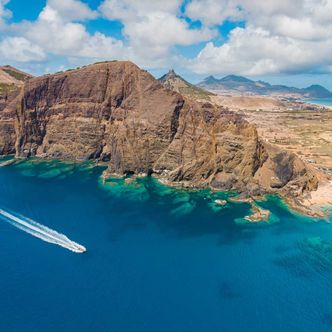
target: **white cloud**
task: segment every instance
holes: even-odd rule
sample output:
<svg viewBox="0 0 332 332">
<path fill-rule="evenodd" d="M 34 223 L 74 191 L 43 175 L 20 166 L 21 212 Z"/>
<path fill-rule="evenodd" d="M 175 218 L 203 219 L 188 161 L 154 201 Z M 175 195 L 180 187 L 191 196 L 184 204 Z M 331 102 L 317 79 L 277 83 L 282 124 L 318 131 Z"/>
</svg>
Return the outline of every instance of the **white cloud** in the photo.
<svg viewBox="0 0 332 332">
<path fill-rule="evenodd" d="M 84 20 L 93 19 L 97 18 L 98 14 L 96 11 L 92 11 L 86 4 L 80 1 L 76 0 L 48 0 L 48 5 L 52 8 L 57 11 L 58 15 L 61 16 L 62 20 L 66 21 L 79 20 Z"/>
<path fill-rule="evenodd" d="M 39 46 L 46 52 L 54 55 L 68 57 L 97 59 L 104 58 L 113 59 L 122 57 L 124 52 L 123 42 L 99 33 L 91 34 L 87 32 L 84 24 L 67 20 L 69 16 L 63 15 L 63 7 L 60 6 L 60 12 L 58 7 L 54 8 L 51 4 L 47 4 L 40 14 L 38 18 L 35 22 L 25 22 L 15 28 L 20 30 L 20 34 L 22 35 L 32 43 Z M 76 18 L 80 17 L 82 19 L 85 17 L 76 12 Z"/>
<path fill-rule="evenodd" d="M 250 75 L 261 75 L 275 73 L 312 71 L 325 70 L 332 65 L 332 58 L 328 55 L 332 53 L 332 0 L 268 0 L 264 1 L 258 0 L 207 0 L 213 11 L 203 10 L 207 1 L 199 0 L 193 0 L 186 8 L 187 14 L 209 25 L 221 23 L 225 19 L 246 21 L 246 27 L 233 30 L 227 42 L 220 46 L 215 46 L 211 42 L 207 44 L 195 59 L 186 62 L 190 69 L 198 73 L 212 73 L 217 74 L 236 73 Z M 219 22 L 218 17 L 222 18 Z"/>
<path fill-rule="evenodd" d="M 11 34 L 22 37 L 36 47 L 41 48 L 45 54 L 67 58 L 70 62 L 83 63 L 99 60 L 105 60 L 120 59 L 131 60 L 147 68 L 152 68 L 158 66 L 168 66 L 174 57 L 170 52 L 172 47 L 177 44 L 188 45 L 203 40 L 209 40 L 214 33 L 209 29 L 190 30 L 186 22 L 177 16 L 181 0 L 172 0 L 167 2 L 161 1 L 121 1 L 104 2 L 101 7 L 104 15 L 111 18 L 121 19 L 125 27 L 123 32 L 127 38 L 126 44 L 122 41 L 98 32 L 90 34 L 82 21 L 86 19 L 94 19 L 97 14 L 81 1 L 73 0 L 49 0 L 35 22 L 24 21 L 11 26 Z"/>
<path fill-rule="evenodd" d="M 10 11 L 4 7 L 8 4 L 10 0 L 0 0 L 0 31 L 5 25 L 5 21 L 6 19 L 11 17 L 12 15 L 11 11 Z"/>
<path fill-rule="evenodd" d="M 48 0 L 47 4 L 40 13 L 36 21 L 23 21 L 17 24 L 5 24 L 6 33 L 0 41 L 0 61 L 4 61 L 14 63 L 21 62 L 46 61 L 48 57 L 63 57 L 74 61 L 74 59 L 91 59 L 87 62 L 103 59 L 120 59 L 126 57 L 128 50 L 124 48 L 123 42 L 98 32 L 94 34 L 90 34 L 83 23 L 77 22 L 96 18 L 98 14 L 81 1 L 75 0 Z M 9 15 L 4 6 L 9 1 L 5 0 L 0 0 L 0 20 L 2 13 Z M 82 60 L 76 60 L 77 64 Z"/>
<path fill-rule="evenodd" d="M 182 0 L 171 0 L 167 1 L 161 0 L 150 1 L 146 0 L 105 0 L 100 7 L 100 10 L 107 19 L 114 20 L 120 19 L 124 25 L 123 31 L 135 53 L 142 58 L 145 57 L 151 60 L 155 60 L 161 57 L 166 58 L 169 54 L 170 48 L 176 45 L 189 45 L 208 40 L 215 36 L 215 32 L 205 27 L 198 29 L 191 29 L 186 21 L 179 16 L 179 10 Z"/>
<path fill-rule="evenodd" d="M 291 72 L 300 72 L 314 68 L 318 68 L 332 62 L 330 56 L 332 49 L 332 43 L 330 40 L 314 42 L 316 41 L 297 40 L 287 37 L 274 35 L 263 29 L 250 26 L 244 29 L 238 28 L 232 31 L 229 41 L 221 46 L 215 46 L 211 43 L 208 43 L 195 59 L 188 63 L 189 67 L 196 72 L 201 73 L 239 73 L 247 75 L 261 75 L 274 73 Z"/>
<path fill-rule="evenodd" d="M 313 71 L 331 71 L 332 65 L 332 0 L 192 0 L 186 4 L 184 13 L 182 12 L 183 0 L 103 0 L 98 10 L 93 10 L 84 2 L 77 0 L 48 0 L 36 21 L 25 21 L 15 24 L 9 24 L 10 11 L 5 7 L 9 0 L 0 0 L 0 29 L 3 33 L 0 37 L 0 61 L 9 58 L 17 62 L 44 61 L 51 59 L 64 59 L 75 64 L 92 62 L 98 60 L 126 59 L 131 60 L 148 69 L 182 65 L 197 73 L 204 74 L 218 74 L 233 73 L 251 75 L 261 75 L 275 73 Z M 122 33 L 126 38 L 122 41 L 99 32 L 91 33 L 87 30 L 86 21 L 95 19 L 101 16 L 109 20 L 119 20 L 123 25 Z M 222 45 L 217 45 L 213 42 L 218 30 L 217 26 L 226 20 L 245 21 L 245 28 L 235 28 Z M 196 58 L 189 60 L 176 53 L 174 45 L 190 46 L 201 42 L 207 42 Z M 200 20 L 201 27 L 193 29 L 190 25 L 190 21 Z"/>
<path fill-rule="evenodd" d="M 31 42 L 26 39 L 22 37 L 8 37 L 0 42 L 0 57 L 1 61 L 29 62 L 45 60 L 46 56 L 45 52 L 39 46 L 31 44 Z"/>
<path fill-rule="evenodd" d="M 230 0 L 194 0 L 188 4 L 186 8 L 186 14 L 191 18 L 195 20 L 201 20 L 204 24 L 209 25 L 214 25 L 221 24 L 224 20 L 228 19 L 233 20 L 238 20 L 243 18 L 243 14 L 239 8 L 234 1 Z"/>
</svg>

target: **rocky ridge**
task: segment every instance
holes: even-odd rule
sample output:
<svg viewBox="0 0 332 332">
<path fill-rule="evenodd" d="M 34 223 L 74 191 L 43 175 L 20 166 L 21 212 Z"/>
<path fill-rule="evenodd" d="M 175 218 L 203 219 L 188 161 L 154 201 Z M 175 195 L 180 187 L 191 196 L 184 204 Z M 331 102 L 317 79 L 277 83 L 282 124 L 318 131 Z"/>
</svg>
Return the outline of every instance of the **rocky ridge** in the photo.
<svg viewBox="0 0 332 332">
<path fill-rule="evenodd" d="M 182 77 L 176 73 L 172 68 L 168 73 L 159 78 L 159 81 L 167 88 L 174 91 L 179 93 L 188 98 L 197 100 L 197 99 L 209 101 L 211 96 L 215 95 L 214 94 L 192 84 L 187 81 Z"/>
<path fill-rule="evenodd" d="M 211 187 L 219 190 L 237 190 L 253 195 L 265 193 L 278 193 L 293 201 L 317 188 L 318 182 L 317 176 L 307 165 L 294 155 L 267 144 L 260 139 L 254 126 L 248 123 L 241 115 L 233 113 L 222 107 L 217 107 L 209 103 L 199 103 L 185 98 L 181 95 L 166 88 L 149 74 L 130 62 L 115 61 L 95 64 L 80 69 L 31 79 L 24 84 L 18 96 L 0 111 L 0 154 L 8 154 L 15 153 L 17 157 L 28 157 L 33 156 L 50 158 L 84 160 L 91 159 L 105 162 L 108 166 L 105 177 L 114 174 L 155 174 L 166 183 L 192 187 Z"/>
</svg>

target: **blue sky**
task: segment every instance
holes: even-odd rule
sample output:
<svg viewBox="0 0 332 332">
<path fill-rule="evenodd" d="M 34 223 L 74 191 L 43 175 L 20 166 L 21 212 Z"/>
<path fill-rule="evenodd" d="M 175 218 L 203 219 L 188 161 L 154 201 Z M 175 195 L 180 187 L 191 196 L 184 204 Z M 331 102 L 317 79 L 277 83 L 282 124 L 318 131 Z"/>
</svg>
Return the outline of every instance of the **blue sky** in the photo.
<svg viewBox="0 0 332 332">
<path fill-rule="evenodd" d="M 0 0 L 0 63 L 13 65 L 36 74 L 42 74 L 79 66 L 102 60 L 131 60 L 158 77 L 172 67 L 190 81 L 196 82 L 208 75 L 219 77 L 229 74 L 237 74 L 274 83 L 288 84 L 301 87 L 318 83 L 332 89 L 332 19 L 332 0 L 297 0 L 291 1 L 283 0 L 191 0 L 45 0 Z"/>
</svg>

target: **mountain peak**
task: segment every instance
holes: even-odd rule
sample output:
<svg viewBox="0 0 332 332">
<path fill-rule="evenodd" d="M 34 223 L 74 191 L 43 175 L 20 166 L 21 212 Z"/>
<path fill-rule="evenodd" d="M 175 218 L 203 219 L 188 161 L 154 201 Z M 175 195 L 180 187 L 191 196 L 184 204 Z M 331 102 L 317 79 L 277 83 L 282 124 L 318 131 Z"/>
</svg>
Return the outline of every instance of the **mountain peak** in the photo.
<svg viewBox="0 0 332 332">
<path fill-rule="evenodd" d="M 188 97 L 191 97 L 200 99 L 204 99 L 208 98 L 212 94 L 192 84 L 187 81 L 182 77 L 175 72 L 174 69 L 170 69 L 166 74 L 159 78 L 159 80 L 165 87 L 169 89 L 177 92 Z"/>
<path fill-rule="evenodd" d="M 310 94 L 310 96 L 313 96 L 317 98 L 332 98 L 332 92 L 320 85 L 316 84 L 314 84 L 304 89 L 303 88 L 304 92 Z"/>
<path fill-rule="evenodd" d="M 244 82 L 246 83 L 253 82 L 253 81 L 245 77 L 234 75 L 228 75 L 224 77 L 219 81 L 226 82 L 230 82 L 228 81 L 237 82 Z"/>
<path fill-rule="evenodd" d="M 159 81 L 164 82 L 169 81 L 167 80 L 173 79 L 173 80 L 177 78 L 177 79 L 184 80 L 181 76 L 177 75 L 175 71 L 173 70 L 175 69 L 170 69 L 166 74 L 159 78 Z"/>
<path fill-rule="evenodd" d="M 220 81 L 217 79 L 212 75 L 211 75 L 207 77 L 203 80 L 203 83 L 208 84 L 212 84 L 217 83 Z"/>
</svg>

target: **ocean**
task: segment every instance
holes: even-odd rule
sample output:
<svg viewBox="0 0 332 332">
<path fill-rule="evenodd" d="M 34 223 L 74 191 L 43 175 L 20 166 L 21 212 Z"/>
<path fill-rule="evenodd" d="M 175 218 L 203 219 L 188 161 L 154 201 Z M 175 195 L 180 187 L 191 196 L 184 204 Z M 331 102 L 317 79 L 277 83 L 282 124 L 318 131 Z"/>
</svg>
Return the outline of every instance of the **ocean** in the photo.
<svg viewBox="0 0 332 332">
<path fill-rule="evenodd" d="M 310 99 L 304 100 L 309 103 L 316 104 L 329 107 L 332 107 L 332 98 L 319 98 L 315 99 Z"/>
<path fill-rule="evenodd" d="M 247 203 L 229 203 L 223 207 L 216 206 L 213 200 L 227 198 L 230 194 L 202 191 L 185 191 L 165 187 L 152 178 L 142 179 L 127 184 L 121 179 L 113 179 L 104 184 L 100 181 L 101 167 L 91 168 L 89 164 L 79 165 L 45 161 L 41 162 L 27 162 L 0 168 L 0 209 L 15 214 L 21 220 L 31 220 L 48 228 L 51 235 L 61 239 L 63 246 L 47 242 L 42 238 L 14 226 L 3 217 L 0 221 L 0 332 L 59 332 L 76 331 L 111 332 L 250 331 L 261 332 L 292 331 L 332 331 L 332 224 L 291 213 L 279 198 L 272 196 L 258 204 L 272 211 L 272 219 L 270 224 L 244 224 L 243 217 L 249 213 L 250 207 Z M 87 253 L 81 254 L 70 251 L 71 240 L 87 248 Z"/>
</svg>

